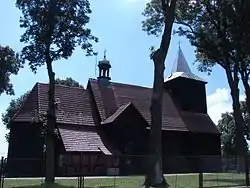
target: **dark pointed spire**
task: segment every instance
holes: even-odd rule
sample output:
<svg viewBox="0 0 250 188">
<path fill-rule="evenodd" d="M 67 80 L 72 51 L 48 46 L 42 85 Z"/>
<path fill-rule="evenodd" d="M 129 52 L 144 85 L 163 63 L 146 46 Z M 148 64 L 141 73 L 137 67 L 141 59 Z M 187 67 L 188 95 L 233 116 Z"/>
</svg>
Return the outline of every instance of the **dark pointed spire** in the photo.
<svg viewBox="0 0 250 188">
<path fill-rule="evenodd" d="M 173 65 L 172 69 L 171 74 L 167 79 L 166 81 L 168 81 L 178 77 L 183 77 L 196 80 L 198 81 L 207 82 L 203 80 L 203 79 L 196 75 L 192 73 L 192 72 L 189 66 L 181 49 L 180 43 L 179 41 L 179 46 L 177 56 Z"/>
<path fill-rule="evenodd" d="M 179 72 L 183 72 L 189 75 L 193 74 L 192 73 L 185 58 L 180 46 L 180 43 L 179 46 L 177 57 L 175 60 L 174 64 L 173 65 L 171 73 L 174 74 L 172 73 Z"/>
</svg>

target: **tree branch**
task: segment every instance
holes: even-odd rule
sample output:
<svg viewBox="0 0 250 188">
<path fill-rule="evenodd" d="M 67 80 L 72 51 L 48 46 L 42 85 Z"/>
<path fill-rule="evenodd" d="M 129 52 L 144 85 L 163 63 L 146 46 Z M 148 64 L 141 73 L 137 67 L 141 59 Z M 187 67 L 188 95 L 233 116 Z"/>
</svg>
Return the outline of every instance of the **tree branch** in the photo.
<svg viewBox="0 0 250 188">
<path fill-rule="evenodd" d="M 177 18 L 176 19 L 175 23 L 178 24 L 183 25 L 187 27 L 189 28 L 187 29 L 190 29 L 193 34 L 196 35 L 197 34 L 189 24 L 185 22 L 181 21 Z"/>
<path fill-rule="evenodd" d="M 171 3 L 169 7 L 169 11 L 164 13 L 165 17 L 165 25 L 160 46 L 160 50 L 162 51 L 162 59 L 164 62 L 168 51 L 169 44 L 171 39 L 171 33 L 173 24 L 175 16 L 175 9 L 177 0 L 171 0 Z M 164 0 L 162 0 L 163 3 Z M 167 34 L 169 34 L 170 32 L 170 35 Z"/>
</svg>

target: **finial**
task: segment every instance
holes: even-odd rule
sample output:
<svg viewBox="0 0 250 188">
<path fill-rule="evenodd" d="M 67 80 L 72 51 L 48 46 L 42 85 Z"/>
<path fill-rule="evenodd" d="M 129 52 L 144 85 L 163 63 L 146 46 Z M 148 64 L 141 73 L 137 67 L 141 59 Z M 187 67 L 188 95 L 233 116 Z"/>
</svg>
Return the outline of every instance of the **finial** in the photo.
<svg viewBox="0 0 250 188">
<path fill-rule="evenodd" d="M 105 48 L 104 53 L 104 59 L 106 59 L 106 54 L 107 50 Z"/>
<path fill-rule="evenodd" d="M 178 46 L 179 44 L 179 50 L 181 47 L 181 41 L 179 39 Z"/>
</svg>

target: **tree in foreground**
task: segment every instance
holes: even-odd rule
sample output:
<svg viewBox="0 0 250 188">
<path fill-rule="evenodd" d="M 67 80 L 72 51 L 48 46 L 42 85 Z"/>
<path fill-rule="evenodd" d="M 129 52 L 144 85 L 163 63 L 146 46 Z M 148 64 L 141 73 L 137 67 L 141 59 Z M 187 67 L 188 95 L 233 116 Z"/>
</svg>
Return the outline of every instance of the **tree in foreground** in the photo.
<svg viewBox="0 0 250 188">
<path fill-rule="evenodd" d="M 227 113 L 222 113 L 221 118 L 218 122 L 218 124 L 217 126 L 221 133 L 221 141 L 223 149 L 223 155 L 226 156 L 235 156 L 237 155 L 236 140 L 236 127 L 233 114 L 232 112 L 225 112 Z M 247 139 L 248 133 L 248 128 L 249 114 L 247 110 L 246 103 L 245 101 L 241 101 L 241 112 L 243 117 L 244 125 L 244 130 L 245 130 L 244 134 Z M 248 148 L 247 143 L 245 138 L 244 143 L 244 148 L 248 153 Z"/>
<path fill-rule="evenodd" d="M 151 58 L 154 64 L 154 77 L 150 111 L 151 115 L 150 145 L 149 143 L 150 156 L 148 164 L 148 169 L 145 180 L 145 187 L 167 187 L 168 185 L 163 175 L 162 164 L 162 107 L 164 79 L 165 61 L 168 51 L 171 39 L 172 30 L 175 14 L 175 9 L 177 0 L 152 0 L 147 4 L 143 14 L 146 18 L 146 20 L 142 22 L 142 28 L 150 35 L 154 35 L 158 36 L 162 35 L 161 40 L 160 46 L 157 50 L 152 49 Z"/>
<path fill-rule="evenodd" d="M 198 62 L 200 62 L 198 69 L 209 73 L 214 65 L 218 65 L 225 71 L 227 80 L 230 88 L 233 105 L 233 112 L 236 129 L 236 142 L 237 154 L 245 159 L 246 183 L 249 186 L 249 175 L 247 154 L 244 148 L 244 139 L 243 118 L 240 110 L 239 89 L 239 72 L 242 61 L 245 57 L 242 57 L 242 52 L 246 52 L 246 50 L 250 48 L 243 39 L 245 36 L 248 41 L 250 33 L 245 32 L 244 27 L 247 27 L 244 22 L 249 25 L 249 13 L 245 9 L 249 8 L 249 3 L 246 1 L 211 0 L 210 0 L 198 1 L 195 0 L 191 1 L 179 1 L 176 17 L 176 23 L 181 25 L 177 31 L 179 35 L 184 36 L 189 40 L 192 45 L 196 47 L 196 57 Z M 244 49 L 241 47 L 248 47 Z"/>
<path fill-rule="evenodd" d="M 45 182 L 50 183 L 54 182 L 55 171 L 54 166 L 54 152 L 55 148 L 54 143 L 56 136 L 55 131 L 56 121 L 55 106 L 56 108 L 54 95 L 55 91 L 55 74 L 53 71 L 52 63 L 63 58 L 66 59 L 70 57 L 77 46 L 80 45 L 87 53 L 87 55 L 91 55 L 93 51 L 91 41 L 97 42 L 97 38 L 91 34 L 91 30 L 85 27 L 89 20 L 89 15 L 91 12 L 90 5 L 88 0 L 66 0 L 62 1 L 52 0 L 32 0 L 28 1 L 24 0 L 17 0 L 16 5 L 22 12 L 23 16 L 20 20 L 20 27 L 26 29 L 24 33 L 21 37 L 21 41 L 27 45 L 22 50 L 21 56 L 29 65 L 32 71 L 36 72 L 38 66 L 46 65 L 49 79 L 49 87 L 48 98 L 49 102 L 47 115 L 46 119 L 48 128 L 46 134 L 46 173 Z"/>
<path fill-rule="evenodd" d="M 70 77 L 65 78 L 67 79 L 60 79 L 58 77 L 55 81 L 55 84 L 74 87 L 84 88 L 81 84 Z"/>
<path fill-rule="evenodd" d="M 20 109 L 23 105 L 26 99 L 30 92 L 31 91 L 28 91 L 16 99 L 11 100 L 8 107 L 5 112 L 6 113 L 2 113 L 2 121 L 4 125 L 5 125 L 7 130 L 10 130 L 10 123 L 13 117 Z M 55 84 L 67 86 L 69 86 L 83 88 L 83 86 L 76 81 L 70 77 L 65 79 L 61 79 L 57 78 L 55 81 Z M 4 136 L 6 137 L 6 141 L 9 142 L 9 133 L 8 133 Z"/>
<path fill-rule="evenodd" d="M 238 45 L 237 46 L 240 50 L 240 55 L 239 57 L 240 65 L 239 69 L 241 81 L 242 81 L 244 89 L 245 89 L 246 101 L 246 107 L 249 115 L 250 113 L 250 87 L 249 83 L 250 77 L 250 55 L 249 50 L 250 46 L 249 42 L 250 38 L 250 21 L 249 23 L 250 17 L 249 10 L 250 6 L 250 2 L 248 1 L 242 1 L 241 3 L 240 10 L 237 10 L 237 12 L 241 12 L 241 14 L 236 14 L 236 18 L 238 21 L 238 31 L 235 32 L 236 35 L 241 35 L 238 37 L 238 41 L 236 41 Z M 248 122 L 248 128 L 250 128 L 250 118 Z"/>
<path fill-rule="evenodd" d="M 10 81 L 10 76 L 13 75 L 17 75 L 20 68 L 22 68 L 22 64 L 19 58 L 19 57 L 18 53 L 15 53 L 13 49 L 12 49 L 8 46 L 5 47 L 0 45 L 0 87 L 0 95 L 5 92 L 5 93 L 10 95 L 14 95 L 14 91 L 13 86 Z"/>
</svg>

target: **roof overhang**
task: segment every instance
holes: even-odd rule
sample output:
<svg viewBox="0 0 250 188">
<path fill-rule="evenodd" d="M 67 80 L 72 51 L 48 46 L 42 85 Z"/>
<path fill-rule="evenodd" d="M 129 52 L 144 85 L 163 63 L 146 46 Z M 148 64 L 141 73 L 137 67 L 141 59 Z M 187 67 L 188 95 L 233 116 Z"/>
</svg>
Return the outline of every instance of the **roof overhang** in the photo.
<svg viewBox="0 0 250 188">
<path fill-rule="evenodd" d="M 190 75 L 187 74 L 183 72 L 176 72 L 172 74 L 166 79 L 165 80 L 164 82 L 167 83 L 165 82 L 169 82 L 173 80 L 183 78 L 196 81 L 201 82 L 205 84 L 207 84 L 207 81 L 206 81 L 198 76 L 194 74 Z"/>
<path fill-rule="evenodd" d="M 59 132 L 63 142 L 66 152 L 98 152 L 102 153 L 106 155 L 112 155 L 112 154 L 109 150 L 104 144 L 101 138 L 97 132 L 96 130 L 88 130 L 80 128 L 79 129 L 67 127 L 59 127 Z"/>
</svg>

